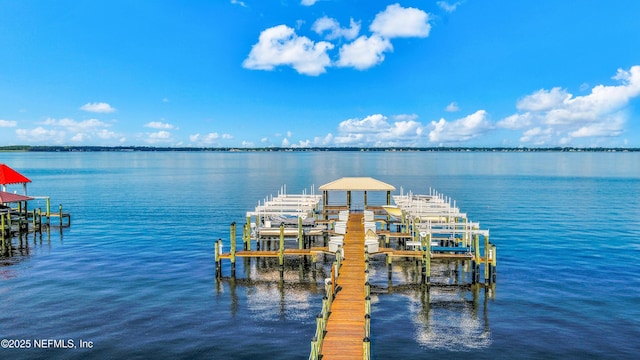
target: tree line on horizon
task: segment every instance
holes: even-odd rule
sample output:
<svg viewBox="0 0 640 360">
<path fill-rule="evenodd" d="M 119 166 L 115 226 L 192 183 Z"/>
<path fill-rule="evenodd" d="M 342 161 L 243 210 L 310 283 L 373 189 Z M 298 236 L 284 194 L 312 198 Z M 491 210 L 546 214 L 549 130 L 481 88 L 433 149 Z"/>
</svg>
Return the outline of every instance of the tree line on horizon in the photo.
<svg viewBox="0 0 640 360">
<path fill-rule="evenodd" d="M 640 148 L 598 147 L 487 147 L 466 147 L 462 146 L 440 147 L 262 147 L 250 148 L 228 147 L 165 147 L 143 146 L 42 146 L 20 145 L 12 145 L 10 146 L 0 146 L 0 151 L 31 152 L 102 152 L 153 151 L 207 151 L 230 152 L 274 152 L 278 151 L 287 152 L 332 151 L 361 151 L 384 152 L 402 151 L 425 152 L 617 152 L 640 151 Z"/>
</svg>

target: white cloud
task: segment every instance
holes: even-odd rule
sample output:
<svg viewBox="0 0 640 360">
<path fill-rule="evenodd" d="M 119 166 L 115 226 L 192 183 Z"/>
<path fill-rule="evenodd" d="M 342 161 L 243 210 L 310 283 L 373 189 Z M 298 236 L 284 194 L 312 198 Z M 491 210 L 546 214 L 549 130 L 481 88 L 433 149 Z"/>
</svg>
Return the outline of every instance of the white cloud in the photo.
<svg viewBox="0 0 640 360">
<path fill-rule="evenodd" d="M 168 123 L 164 123 L 159 121 L 153 121 L 143 125 L 146 127 L 156 129 L 162 129 L 167 130 L 176 129 L 178 128 L 173 125 Z"/>
<path fill-rule="evenodd" d="M 451 4 L 446 1 L 438 1 L 436 4 L 443 10 L 450 13 L 454 12 L 457 8 L 458 6 L 462 4 L 462 1 L 456 2 L 452 4 Z"/>
<path fill-rule="evenodd" d="M 367 140 L 363 134 L 343 134 L 345 135 L 340 135 L 335 137 L 334 142 L 335 144 L 340 146 L 357 145 L 369 145 Z"/>
<path fill-rule="evenodd" d="M 64 143 L 65 139 L 65 132 L 61 130 L 51 129 L 46 129 L 40 126 L 33 129 L 17 129 L 16 132 L 18 139 L 32 143 L 49 143 L 60 144 Z"/>
<path fill-rule="evenodd" d="M 311 6 L 315 4 L 318 0 L 301 0 L 301 5 L 306 6 Z"/>
<path fill-rule="evenodd" d="M 377 14 L 370 26 L 370 30 L 376 34 L 385 38 L 404 37 L 428 37 L 431 27 L 429 23 L 429 14 L 417 8 L 402 8 L 398 3 L 387 6 L 385 10 Z"/>
<path fill-rule="evenodd" d="M 327 31 L 326 39 L 330 40 L 339 38 L 343 37 L 348 40 L 351 40 L 356 38 L 360 30 L 361 26 L 360 22 L 354 21 L 352 17 L 350 20 L 350 28 L 342 28 L 337 20 L 324 16 L 324 17 L 317 19 L 312 26 L 312 30 L 321 35 Z"/>
<path fill-rule="evenodd" d="M 1 120 L 0 118 L 0 127 L 15 127 L 17 126 L 17 122 L 12 120 Z"/>
<path fill-rule="evenodd" d="M 372 37 L 361 36 L 351 43 L 345 44 L 340 48 L 339 55 L 339 59 L 336 64 L 337 66 L 344 67 L 353 67 L 359 70 L 364 70 L 381 63 L 384 59 L 384 52 L 394 50 L 389 40 L 376 35 L 370 36 Z"/>
<path fill-rule="evenodd" d="M 211 143 L 220 138 L 219 134 L 215 132 L 214 133 L 210 133 L 206 135 L 202 136 L 202 135 L 198 133 L 190 136 L 189 138 L 191 142 L 204 143 Z"/>
<path fill-rule="evenodd" d="M 533 122 L 533 115 L 529 112 L 525 112 L 527 113 L 517 114 L 511 115 L 497 123 L 498 127 L 509 129 L 522 129 L 530 126 Z"/>
<path fill-rule="evenodd" d="M 190 135 L 189 140 L 193 143 L 202 146 L 206 146 L 210 145 L 217 144 L 220 139 L 234 139 L 230 134 L 224 134 L 220 135 L 218 132 L 213 132 L 205 135 L 198 134 Z"/>
<path fill-rule="evenodd" d="M 310 147 L 312 143 L 311 141 L 307 139 L 308 140 L 301 140 L 297 143 L 298 144 L 294 143 L 290 145 L 292 148 L 306 148 Z"/>
<path fill-rule="evenodd" d="M 313 144 L 316 146 L 325 146 L 330 145 L 332 144 L 334 139 L 332 134 L 330 133 L 323 137 L 315 137 L 313 141 Z"/>
<path fill-rule="evenodd" d="M 61 144 L 69 141 L 74 143 L 91 141 L 96 139 L 107 140 L 112 140 L 123 136 L 107 129 L 112 126 L 97 119 L 91 119 L 80 121 L 68 118 L 57 119 L 49 118 L 42 122 L 39 127 L 32 129 L 17 129 L 16 133 L 19 139 L 32 143 L 50 143 Z"/>
<path fill-rule="evenodd" d="M 231 0 L 231 4 L 238 5 L 242 7 L 247 7 L 247 6 L 243 1 L 237 0 Z"/>
<path fill-rule="evenodd" d="M 553 135 L 553 130 L 550 128 L 543 129 L 539 127 L 536 127 L 525 131 L 520 139 L 521 142 L 529 142 L 535 145 L 543 145 L 550 140 Z"/>
<path fill-rule="evenodd" d="M 101 102 L 99 102 L 94 103 L 88 103 L 82 106 L 80 109 L 87 112 L 100 113 L 111 113 L 116 111 L 116 109 L 112 107 L 107 103 Z"/>
<path fill-rule="evenodd" d="M 327 71 L 324 69 L 331 64 L 327 51 L 335 46 L 331 43 L 322 41 L 315 43 L 306 37 L 296 35 L 294 29 L 284 25 L 279 25 L 274 27 L 266 29 L 260 34 L 258 43 L 253 46 L 247 59 L 243 62 L 243 66 L 248 69 L 267 70 L 273 70 L 275 67 L 283 65 L 291 65 L 299 74 L 311 75 L 316 76 Z"/>
<path fill-rule="evenodd" d="M 105 139 L 113 139 L 117 137 L 120 137 L 120 135 L 115 133 L 115 132 L 107 130 L 108 129 L 100 129 L 96 131 L 95 130 L 95 134 L 98 138 Z"/>
<path fill-rule="evenodd" d="M 76 121 L 70 118 L 56 119 L 52 118 L 48 118 L 41 124 L 65 128 L 70 132 L 74 133 L 86 131 L 93 132 L 97 129 L 101 129 L 103 128 L 110 127 L 110 125 L 101 121 L 97 119 L 91 119 L 80 121 Z"/>
<path fill-rule="evenodd" d="M 126 140 L 123 136 L 108 129 L 111 125 L 96 119 L 91 119 L 80 121 L 67 118 L 59 119 L 48 118 L 37 127 L 33 129 L 17 129 L 16 134 L 20 140 L 30 143 L 58 144 L 92 142 L 96 140 L 116 140 L 121 143 Z"/>
<path fill-rule="evenodd" d="M 556 87 L 549 90 L 541 89 L 519 100 L 516 106 L 520 112 L 509 116 L 498 122 L 497 126 L 508 129 L 524 129 L 523 134 L 519 141 L 543 145 L 556 143 L 567 144 L 578 138 L 590 138 L 613 137 L 621 135 L 628 117 L 626 107 L 630 100 L 640 95 L 640 66 L 633 66 L 627 71 L 620 69 L 613 78 L 621 84 L 610 86 L 600 85 L 594 86 L 589 94 L 582 96 L 575 96 L 566 90 Z"/>
<path fill-rule="evenodd" d="M 460 110 L 458 104 L 455 102 L 451 102 L 445 109 L 445 111 L 450 112 L 456 112 Z"/>
<path fill-rule="evenodd" d="M 621 112 L 619 113 L 612 114 L 601 121 L 589 124 L 585 124 L 578 129 L 569 133 L 569 138 L 596 137 L 613 137 L 621 135 L 624 130 L 624 125 L 626 121 L 626 114 Z"/>
<path fill-rule="evenodd" d="M 432 121 L 430 125 L 434 128 L 429 133 L 429 139 L 431 142 L 442 143 L 451 143 L 464 142 L 470 140 L 479 136 L 493 128 L 492 124 L 487 120 L 487 113 L 484 109 L 460 119 L 451 122 L 441 119 L 438 122 Z"/>
<path fill-rule="evenodd" d="M 348 27 L 341 27 L 336 19 L 325 16 L 317 19 L 310 27 L 314 32 L 328 40 L 337 40 L 341 38 L 354 41 L 342 45 L 339 49 L 338 60 L 333 63 L 328 52 L 337 46 L 327 41 L 315 42 L 307 37 L 297 35 L 296 30 L 285 25 L 274 26 L 261 32 L 258 42 L 254 44 L 248 56 L 243 62 L 243 68 L 258 70 L 272 70 L 279 66 L 291 66 L 300 74 L 316 76 L 326 72 L 327 68 L 332 66 L 345 67 L 353 67 L 359 70 L 367 69 L 384 61 L 384 53 L 393 49 L 390 39 L 401 37 L 427 37 L 431 31 L 430 15 L 422 10 L 410 7 L 405 8 L 396 3 L 388 6 L 377 14 L 369 27 L 371 34 L 358 36 L 362 23 L 351 18 Z M 303 5 L 313 5 L 316 1 L 303 1 Z M 303 22 L 297 21 L 299 30 Z"/>
<path fill-rule="evenodd" d="M 565 100 L 570 100 L 572 95 L 567 93 L 566 91 L 558 87 L 554 87 L 549 91 L 542 89 L 530 95 L 529 95 L 518 101 L 516 108 L 521 111 L 547 111 L 561 106 Z"/>
<path fill-rule="evenodd" d="M 169 143 L 173 142 L 172 134 L 169 132 L 161 130 L 161 131 L 156 132 L 147 134 L 147 139 L 146 137 L 145 141 L 152 144 L 163 143 Z"/>
<path fill-rule="evenodd" d="M 357 119 L 349 119 L 341 122 L 338 127 L 338 131 L 341 133 L 350 133 L 354 132 L 363 133 L 376 133 L 382 130 L 386 130 L 389 126 L 387 121 L 387 117 L 380 114 L 376 114 L 365 117 L 363 120 Z"/>
<path fill-rule="evenodd" d="M 88 140 L 88 138 L 86 134 L 82 133 L 78 133 L 69 139 L 73 142 L 82 142 Z"/>
<path fill-rule="evenodd" d="M 349 119 L 341 122 L 338 127 L 338 135 L 334 138 L 334 142 L 339 145 L 389 146 L 414 144 L 418 143 L 423 131 L 422 126 L 419 122 L 415 121 L 416 115 L 398 115 L 393 117 L 395 121 L 390 121 L 387 117 L 381 114 L 374 114 L 361 119 Z M 330 134 L 324 139 L 320 139 L 316 138 L 315 143 L 332 140 Z"/>
</svg>

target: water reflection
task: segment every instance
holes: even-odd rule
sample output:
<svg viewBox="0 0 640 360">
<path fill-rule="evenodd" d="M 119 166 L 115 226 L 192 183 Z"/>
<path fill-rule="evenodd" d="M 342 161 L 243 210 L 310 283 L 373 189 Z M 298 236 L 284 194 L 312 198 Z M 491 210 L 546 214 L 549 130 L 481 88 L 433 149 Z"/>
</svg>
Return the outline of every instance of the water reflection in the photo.
<svg viewBox="0 0 640 360">
<path fill-rule="evenodd" d="M 309 259 L 294 259 L 288 258 L 283 271 L 281 271 L 277 258 L 243 258 L 238 260 L 236 276 L 216 278 L 216 291 L 219 296 L 226 295 L 230 297 L 230 307 L 231 315 L 235 317 L 238 310 L 240 301 L 244 300 L 253 317 L 258 320 L 307 319 L 310 312 L 314 313 L 320 310 L 321 302 L 317 301 L 324 293 L 324 279 L 330 270 L 329 263 L 325 266 L 321 261 L 314 267 Z M 242 298 L 246 293 L 246 299 Z"/>
<path fill-rule="evenodd" d="M 470 283 L 472 276 L 470 267 L 465 262 L 449 261 L 434 263 L 432 277 L 433 284 L 429 286 L 420 284 L 420 266 L 414 261 L 396 261 L 390 275 L 384 264 L 377 263 L 370 272 L 374 286 L 371 291 L 378 296 L 373 300 L 375 310 L 384 297 L 393 296 L 395 301 L 384 301 L 385 306 L 389 303 L 394 307 L 393 311 L 405 310 L 393 318 L 397 323 L 412 323 L 412 338 L 420 346 L 428 349 L 460 351 L 485 348 L 491 345 L 492 340 L 488 312 L 489 300 L 495 299 L 495 283 L 490 285 Z M 378 307 L 378 311 L 388 311 Z M 377 330 L 374 323 L 373 332 Z"/>
<path fill-rule="evenodd" d="M 471 284 L 471 267 L 463 261 L 446 261 L 433 264 L 432 286 L 420 285 L 420 264 L 411 260 L 395 262 L 390 274 L 383 258 L 372 261 L 369 274 L 370 278 L 373 310 L 372 333 L 383 332 L 402 327 L 406 331 L 406 324 L 411 324 L 411 338 L 419 346 L 428 349 L 461 351 L 489 347 L 492 342 L 488 311 L 489 304 L 495 295 L 495 285 Z M 252 318 L 259 321 L 303 320 L 320 311 L 322 305 L 321 298 L 324 293 L 324 279 L 330 276 L 332 256 L 320 257 L 315 265 L 308 259 L 287 259 L 282 277 L 277 258 L 245 258 L 238 261 L 237 277 L 216 278 L 217 295 L 230 299 L 230 312 L 234 318 L 241 305 L 249 310 Z M 314 330 L 310 328 L 310 338 Z"/>
<path fill-rule="evenodd" d="M 28 258 L 31 254 L 31 252 L 37 249 L 51 249 L 51 236 L 49 232 L 21 232 L 17 234 L 7 235 L 4 238 L 0 239 L 0 266 L 8 266 L 16 263 Z M 61 243 L 63 238 L 61 232 L 60 237 Z"/>
</svg>

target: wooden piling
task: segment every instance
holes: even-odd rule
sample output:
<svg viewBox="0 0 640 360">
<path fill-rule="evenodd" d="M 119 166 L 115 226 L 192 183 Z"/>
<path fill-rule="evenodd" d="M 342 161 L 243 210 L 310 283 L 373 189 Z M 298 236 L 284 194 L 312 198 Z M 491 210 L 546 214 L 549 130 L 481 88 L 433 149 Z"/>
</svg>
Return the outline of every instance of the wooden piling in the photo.
<svg viewBox="0 0 640 360">
<path fill-rule="evenodd" d="M 235 274 L 236 260 L 236 223 L 232 221 L 230 228 L 230 246 L 231 244 L 230 253 L 230 257 L 232 272 L 232 276 Z"/>
<path fill-rule="evenodd" d="M 0 223 L 1 229 L 0 227 L 1 239 L 2 253 L 3 255 L 6 251 L 6 244 L 5 231 L 6 233 L 5 224 L 5 216 L 4 214 L 0 214 Z"/>
<path fill-rule="evenodd" d="M 322 350 L 322 346 L 324 339 L 324 332 L 325 326 L 324 317 L 322 313 L 318 313 L 316 317 L 316 333 L 317 349 L 319 354 L 321 354 Z"/>
<path fill-rule="evenodd" d="M 303 249 L 303 232 L 302 225 L 303 221 L 302 217 L 298 216 L 298 239 L 299 249 Z"/>
<path fill-rule="evenodd" d="M 279 265 L 282 266 L 284 265 L 284 223 L 281 223 L 279 230 L 280 230 L 279 243 Z"/>
<path fill-rule="evenodd" d="M 243 242 L 243 250 L 247 251 L 247 224 L 246 222 L 243 226 L 242 240 Z"/>
<path fill-rule="evenodd" d="M 214 248 L 215 256 L 214 254 L 215 259 L 216 269 L 216 275 L 219 279 L 221 276 L 221 259 L 220 255 L 222 252 L 222 243 L 221 239 L 218 239 L 218 240 L 214 242 Z"/>
<path fill-rule="evenodd" d="M 481 262 L 480 252 L 479 245 L 479 235 L 475 233 L 474 240 L 474 258 L 472 263 L 473 267 L 473 283 L 478 283 L 480 282 L 479 277 L 480 276 L 479 271 L 479 266 Z"/>
<path fill-rule="evenodd" d="M 485 282 L 487 285 L 490 281 L 490 257 L 489 253 L 490 251 L 489 236 L 485 234 L 484 239 L 484 276 Z"/>
<path fill-rule="evenodd" d="M 490 276 L 490 281 L 495 284 L 496 278 L 496 272 L 497 266 L 496 268 L 497 262 L 497 255 L 496 253 L 497 249 L 495 245 L 491 245 L 492 256 L 491 259 L 491 267 L 492 273 Z"/>
<path fill-rule="evenodd" d="M 247 216 L 246 219 L 246 243 L 245 250 L 251 251 L 251 216 Z"/>
</svg>

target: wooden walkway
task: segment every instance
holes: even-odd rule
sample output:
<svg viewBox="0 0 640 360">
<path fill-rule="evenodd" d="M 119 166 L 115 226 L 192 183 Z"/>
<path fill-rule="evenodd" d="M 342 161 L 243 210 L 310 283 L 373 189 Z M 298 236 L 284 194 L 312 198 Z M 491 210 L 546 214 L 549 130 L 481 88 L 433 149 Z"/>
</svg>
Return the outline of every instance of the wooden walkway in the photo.
<svg viewBox="0 0 640 360">
<path fill-rule="evenodd" d="M 364 236 L 363 214 L 352 214 L 349 217 L 346 234 L 344 240 L 344 259 L 340 268 L 339 277 L 336 282 L 340 289 L 335 296 L 326 328 L 326 333 L 321 352 L 323 360 L 342 359 L 363 359 L 363 341 L 365 334 L 365 287 Z"/>
</svg>

